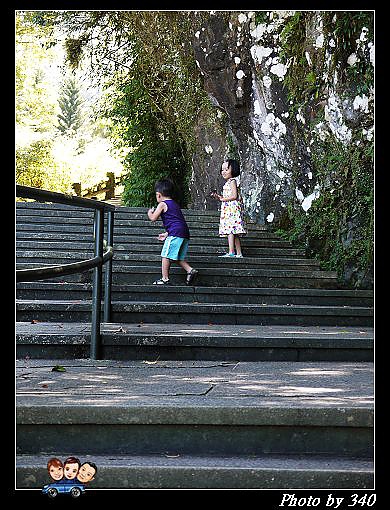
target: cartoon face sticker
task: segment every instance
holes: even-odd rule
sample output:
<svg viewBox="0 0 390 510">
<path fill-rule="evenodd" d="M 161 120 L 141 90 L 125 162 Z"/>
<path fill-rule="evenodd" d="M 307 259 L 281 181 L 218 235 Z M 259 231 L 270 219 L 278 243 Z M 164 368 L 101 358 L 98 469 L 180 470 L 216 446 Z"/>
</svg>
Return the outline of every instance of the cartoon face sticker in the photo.
<svg viewBox="0 0 390 510">
<path fill-rule="evenodd" d="M 62 479 L 64 475 L 64 467 L 61 461 L 57 458 L 52 458 L 48 461 L 47 466 L 48 472 L 50 476 L 53 480 L 58 481 Z"/>
<path fill-rule="evenodd" d="M 80 465 L 81 464 L 79 459 L 75 457 L 69 457 L 65 460 L 64 465 L 64 475 L 66 479 L 71 480 L 75 478 L 76 478 Z"/>
<path fill-rule="evenodd" d="M 94 477 L 97 471 L 97 468 L 95 464 L 91 462 L 84 462 L 81 466 L 77 475 L 77 480 L 84 484 L 94 479 Z"/>
</svg>

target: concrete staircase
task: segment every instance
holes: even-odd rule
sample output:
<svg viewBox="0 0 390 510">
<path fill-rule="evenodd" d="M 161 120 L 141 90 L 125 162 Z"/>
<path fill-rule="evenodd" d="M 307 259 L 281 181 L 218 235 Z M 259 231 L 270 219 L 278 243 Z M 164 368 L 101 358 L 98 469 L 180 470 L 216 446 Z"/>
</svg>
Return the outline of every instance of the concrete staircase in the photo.
<svg viewBox="0 0 390 510">
<path fill-rule="evenodd" d="M 373 408 L 372 404 L 373 292 L 342 288 L 334 272 L 321 271 L 317 262 L 264 228 L 252 224 L 243 242 L 244 259 L 223 259 L 216 257 L 226 251 L 226 240 L 218 238 L 218 212 L 184 210 L 191 232 L 189 262 L 200 271 L 194 286 L 184 286 L 184 271 L 173 266 L 170 286 L 157 287 L 150 284 L 161 275 L 160 243 L 156 238 L 163 226 L 149 223 L 145 208 L 118 208 L 115 214 L 112 300 L 112 322 L 101 325 L 103 361 L 88 360 L 91 310 L 91 273 L 17 285 L 17 372 L 18 390 L 17 481 L 19 487 L 40 487 L 49 482 L 45 466 L 49 456 L 74 455 L 92 459 L 100 468 L 92 487 L 156 488 L 373 488 Z M 76 261 L 93 256 L 93 214 L 84 209 L 32 202 L 17 204 L 17 268 L 28 268 Z M 63 375 L 50 370 L 57 363 L 68 369 Z"/>
</svg>

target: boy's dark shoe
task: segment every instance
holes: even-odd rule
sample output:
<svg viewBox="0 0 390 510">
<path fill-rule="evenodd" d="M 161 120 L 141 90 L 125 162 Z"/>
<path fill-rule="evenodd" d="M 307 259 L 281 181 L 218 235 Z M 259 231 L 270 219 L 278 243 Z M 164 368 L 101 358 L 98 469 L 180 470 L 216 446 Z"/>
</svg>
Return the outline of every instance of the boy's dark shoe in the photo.
<svg viewBox="0 0 390 510">
<path fill-rule="evenodd" d="M 199 271 L 195 269 L 192 269 L 188 274 L 187 272 L 186 281 L 186 285 L 191 285 L 194 281 Z"/>
</svg>

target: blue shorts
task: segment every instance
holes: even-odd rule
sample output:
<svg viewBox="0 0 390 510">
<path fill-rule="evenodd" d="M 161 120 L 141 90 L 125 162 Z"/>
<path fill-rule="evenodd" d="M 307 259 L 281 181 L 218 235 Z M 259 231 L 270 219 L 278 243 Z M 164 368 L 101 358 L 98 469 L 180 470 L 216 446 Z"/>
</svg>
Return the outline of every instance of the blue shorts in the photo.
<svg viewBox="0 0 390 510">
<path fill-rule="evenodd" d="M 161 257 L 167 258 L 173 260 L 184 260 L 186 256 L 188 248 L 189 241 L 188 239 L 172 236 L 168 236 L 165 241 L 161 253 Z"/>
</svg>

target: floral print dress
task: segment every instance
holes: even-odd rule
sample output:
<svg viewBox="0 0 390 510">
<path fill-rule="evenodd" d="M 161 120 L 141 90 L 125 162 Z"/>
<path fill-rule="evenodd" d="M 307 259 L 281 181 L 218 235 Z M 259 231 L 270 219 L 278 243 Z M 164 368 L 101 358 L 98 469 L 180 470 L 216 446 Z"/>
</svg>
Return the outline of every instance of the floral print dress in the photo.
<svg viewBox="0 0 390 510">
<path fill-rule="evenodd" d="M 223 237 L 229 234 L 235 234 L 241 236 L 247 234 L 244 219 L 243 206 L 239 190 L 239 184 L 236 178 L 229 178 L 223 187 L 222 196 L 227 197 L 232 194 L 232 181 L 236 179 L 238 195 L 237 200 L 221 202 L 221 210 L 219 230 L 219 236 Z"/>
</svg>

